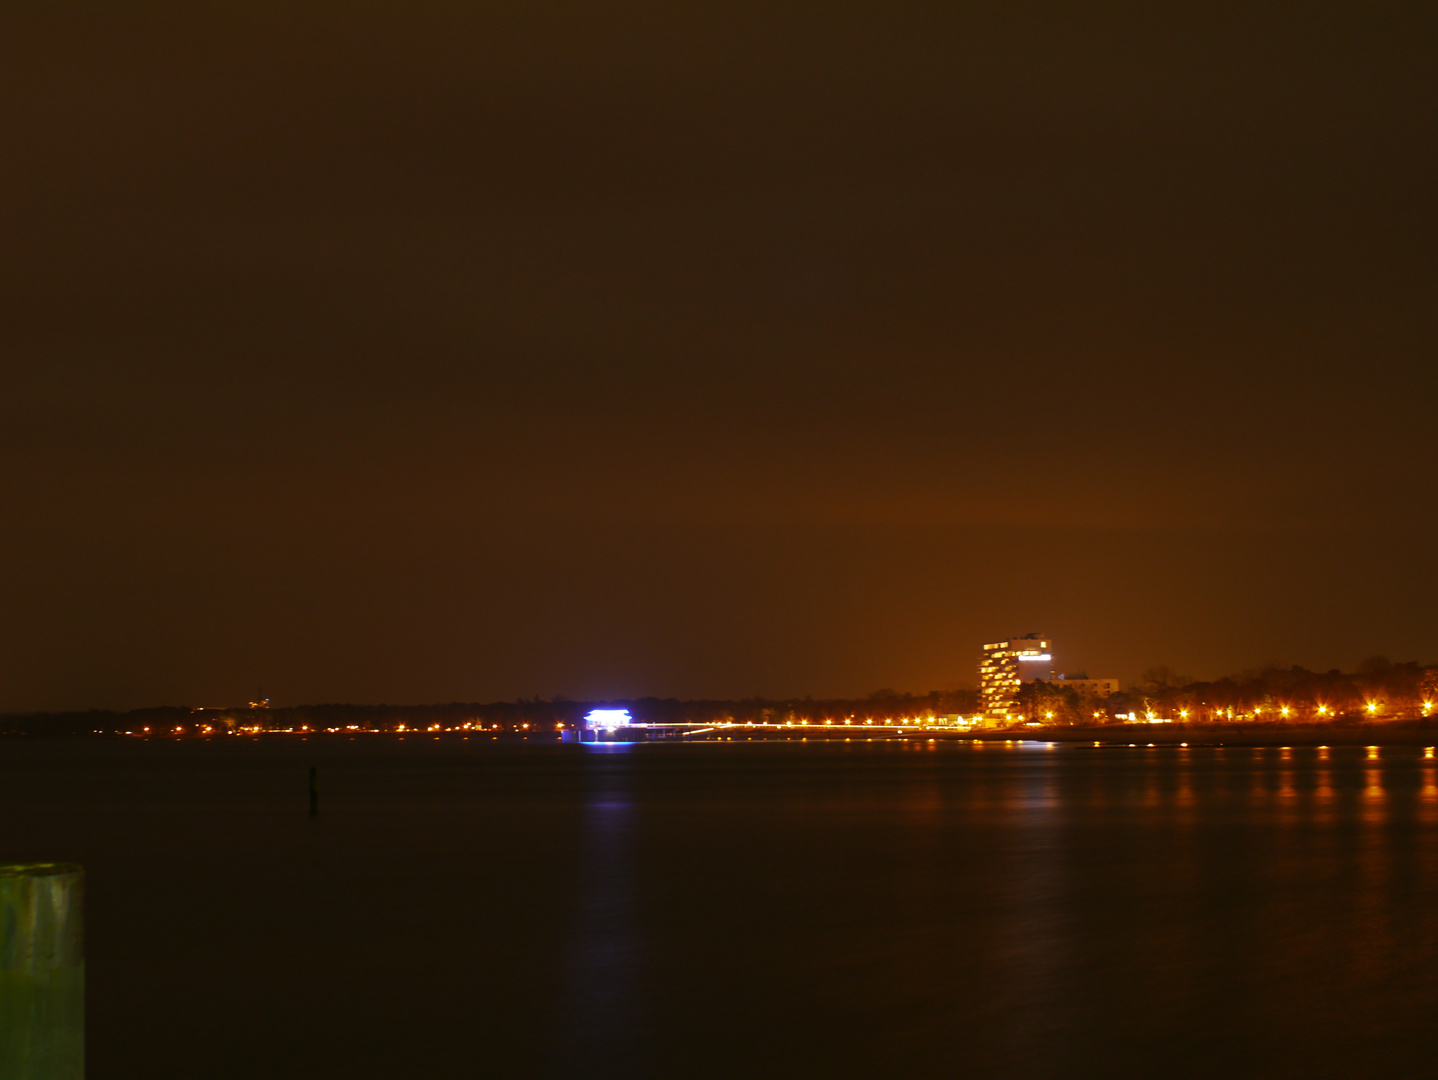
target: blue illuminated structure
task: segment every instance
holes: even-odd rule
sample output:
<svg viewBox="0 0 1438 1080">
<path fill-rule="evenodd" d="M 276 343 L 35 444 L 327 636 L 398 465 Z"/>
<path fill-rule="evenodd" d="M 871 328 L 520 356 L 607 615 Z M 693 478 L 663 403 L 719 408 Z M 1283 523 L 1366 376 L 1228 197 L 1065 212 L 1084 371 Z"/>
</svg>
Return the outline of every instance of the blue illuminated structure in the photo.
<svg viewBox="0 0 1438 1080">
<path fill-rule="evenodd" d="M 636 727 L 629 710 L 616 708 L 594 708 L 585 715 L 577 729 L 563 731 L 562 738 L 566 741 L 574 741 L 586 743 L 606 743 L 639 741 L 645 739 L 645 732 Z"/>
<path fill-rule="evenodd" d="M 586 714 L 577 728 L 561 732 L 563 741 L 587 743 L 631 743 L 684 737 L 694 725 L 682 724 L 651 724 L 634 719 L 627 708 L 594 708 Z"/>
<path fill-rule="evenodd" d="M 610 732 L 632 725 L 633 721 L 630 712 L 626 709 L 592 709 L 584 718 L 584 725 L 586 729 L 600 730 Z"/>
</svg>

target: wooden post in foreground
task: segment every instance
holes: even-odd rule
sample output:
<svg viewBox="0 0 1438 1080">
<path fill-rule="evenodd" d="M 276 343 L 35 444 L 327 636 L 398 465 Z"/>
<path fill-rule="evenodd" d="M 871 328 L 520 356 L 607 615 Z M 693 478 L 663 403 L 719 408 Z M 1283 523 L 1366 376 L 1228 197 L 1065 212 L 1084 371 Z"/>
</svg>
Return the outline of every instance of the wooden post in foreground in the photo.
<svg viewBox="0 0 1438 1080">
<path fill-rule="evenodd" d="M 10 1080 L 84 1080 L 84 1049 L 83 870 L 75 864 L 39 863 L 0 866 L 0 1076 Z"/>
</svg>

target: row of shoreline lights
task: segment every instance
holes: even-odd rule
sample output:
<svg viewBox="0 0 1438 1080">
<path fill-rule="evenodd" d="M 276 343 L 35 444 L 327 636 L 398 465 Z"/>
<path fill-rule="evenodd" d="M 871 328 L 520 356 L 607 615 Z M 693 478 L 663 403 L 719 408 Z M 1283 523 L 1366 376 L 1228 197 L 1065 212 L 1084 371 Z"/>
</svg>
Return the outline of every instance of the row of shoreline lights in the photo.
<svg viewBox="0 0 1438 1080">
<path fill-rule="evenodd" d="M 1118 719 L 1134 722 L 1174 723 L 1173 718 L 1161 718 L 1151 711 L 1147 711 L 1141 720 L 1137 713 L 1115 714 Z M 1234 720 L 1234 708 L 1214 708 L 1210 713 L 1210 719 Z M 1369 701 L 1364 705 L 1365 712 L 1370 716 L 1376 716 L 1383 706 L 1380 702 Z M 1315 715 L 1322 717 L 1334 716 L 1334 710 L 1326 705 L 1319 705 L 1314 708 Z M 1292 707 L 1285 705 L 1271 710 L 1286 720 L 1294 711 Z M 1426 717 L 1433 711 L 1435 703 L 1425 699 L 1421 704 L 1422 715 Z M 1263 706 L 1255 706 L 1250 714 L 1256 717 L 1264 713 Z M 1183 709 L 1179 711 L 1179 720 L 1187 720 L 1191 710 Z M 1045 718 L 1052 719 L 1054 714 L 1046 711 Z M 1097 711 L 1092 715 L 1097 719 L 1103 714 Z M 1241 710 L 1238 714 L 1241 718 L 1244 714 Z"/>
<path fill-rule="evenodd" d="M 595 709 L 586 714 L 585 720 L 590 726 L 612 731 L 636 723 L 627 709 Z M 361 729 L 358 725 L 313 729 L 308 725 L 287 729 L 265 729 L 257 725 L 230 729 L 226 733 L 307 733 L 322 731 L 333 733 L 367 730 L 382 733 L 384 729 Z M 421 728 L 400 724 L 394 730 L 398 732 L 423 732 L 486 730 L 483 724 L 476 725 L 471 722 L 456 727 L 446 728 L 437 723 Z M 928 716 L 880 720 L 880 726 L 903 726 L 934 725 L 949 722 L 937 717 Z M 1136 713 L 1116 714 L 1116 718 L 1133 723 L 1173 723 L 1172 718 L 1161 718 L 1149 710 L 1141 720 Z M 817 721 L 776 721 L 771 725 L 759 721 L 757 726 L 819 726 Z M 977 714 L 971 721 L 957 715 L 951 726 L 966 727 L 983 722 L 983 716 Z M 1426 718 L 1431 712 L 1435 703 L 1426 700 L 1421 703 L 1422 713 Z M 1376 715 L 1380 705 L 1376 702 L 1368 702 L 1365 707 L 1368 715 Z M 1316 715 L 1327 716 L 1331 711 L 1327 705 L 1316 706 Z M 212 734 L 217 731 L 211 724 L 200 725 L 200 733 Z M 1276 710 L 1284 718 L 1290 717 L 1291 707 L 1286 705 Z M 1178 712 L 1181 720 L 1187 720 L 1190 710 L 1183 709 Z M 147 726 L 140 731 L 125 734 L 151 734 L 151 728 Z M 735 720 L 719 723 L 724 727 L 738 726 Z M 831 717 L 823 721 L 823 726 L 832 726 L 835 722 Z M 1055 717 L 1052 711 L 1046 711 L 1044 717 L 1050 721 Z M 1262 715 L 1263 709 L 1259 706 L 1254 708 L 1253 715 Z M 863 724 L 873 726 L 876 720 L 867 717 Z M 1233 719 L 1233 708 L 1226 709 L 1227 719 Z M 173 734 L 183 734 L 184 727 L 175 727 Z M 844 725 L 853 725 L 854 717 L 843 720 Z M 755 727 L 756 721 L 745 721 L 744 726 Z M 528 730 L 530 725 L 526 723 L 519 725 L 519 730 Z M 1226 710 L 1219 708 L 1216 712 L 1222 718 Z M 1103 713 L 1095 711 L 1094 718 L 1099 719 Z M 565 724 L 559 723 L 557 729 L 562 730 Z"/>
<path fill-rule="evenodd" d="M 881 719 L 877 722 L 881 726 L 907 726 L 949 724 L 956 726 L 970 726 L 983 720 L 982 715 L 977 715 L 971 720 L 959 716 L 953 721 L 931 716 Z M 634 723 L 627 710 L 594 710 L 585 717 L 591 725 L 611 730 Z M 738 726 L 757 727 L 833 726 L 837 721 L 827 717 L 821 723 L 817 720 L 751 721 L 718 721 L 719 726 L 728 727 Z M 1149 710 L 1141 719 L 1138 713 L 1116 714 L 1117 718 L 1131 722 L 1169 723 L 1176 722 L 1171 718 L 1161 718 Z M 1234 714 L 1232 708 L 1215 710 L 1217 716 L 1232 719 Z M 1315 707 L 1318 716 L 1329 716 L 1332 711 L 1327 705 Z M 1276 710 L 1283 718 L 1288 718 L 1294 710 L 1286 705 Z M 1371 715 L 1377 714 L 1379 703 L 1369 702 L 1365 710 Z M 1422 705 L 1423 715 L 1428 715 L 1433 707 L 1433 702 L 1425 701 Z M 1179 719 L 1186 722 L 1191 711 L 1183 708 L 1179 713 Z M 857 721 L 853 716 L 842 721 L 843 725 L 853 725 Z M 862 723 L 871 726 L 877 724 L 873 718 L 865 718 Z M 1263 715 L 1263 707 L 1254 707 L 1253 716 Z M 1054 718 L 1053 711 L 1046 711 L 1044 715 L 1048 721 Z M 1103 714 L 1095 711 L 1094 718 L 1100 718 Z"/>
<path fill-rule="evenodd" d="M 734 721 L 720 722 L 722 726 L 795 726 L 819 726 L 819 721 Z M 880 726 L 906 726 L 947 723 L 943 718 L 929 716 L 879 720 Z M 1147 711 L 1141 720 L 1137 713 L 1115 714 L 1117 718 L 1134 722 L 1172 723 L 1173 718 L 1161 718 L 1151 711 Z M 970 721 L 961 716 L 951 722 L 957 726 L 965 726 L 983 722 L 983 715 L 977 715 Z M 1219 719 L 1234 719 L 1234 709 L 1221 709 L 1212 710 Z M 1376 715 L 1382 706 L 1379 702 L 1367 702 L 1364 710 L 1370 715 Z M 1327 704 L 1314 707 L 1316 715 L 1326 717 L 1334 714 Z M 1294 711 L 1291 706 L 1285 705 L 1275 710 L 1282 718 L 1289 718 Z M 1434 709 L 1434 702 L 1425 700 L 1421 704 L 1422 714 L 1427 717 Z M 1190 709 L 1180 709 L 1178 719 L 1186 721 L 1190 714 Z M 1264 711 L 1263 706 L 1255 706 L 1251 715 L 1260 716 Z M 1045 719 L 1052 720 L 1055 714 L 1047 710 L 1044 714 Z M 875 725 L 875 719 L 867 718 L 862 722 L 867 725 Z M 829 726 L 836 722 L 832 719 L 824 719 L 822 725 Z M 843 724 L 851 725 L 856 721 L 851 717 L 843 720 Z M 1103 712 L 1094 712 L 1094 718 L 1102 718 Z"/>
<path fill-rule="evenodd" d="M 879 720 L 880 726 L 907 726 L 951 723 L 955 726 L 970 726 L 983 721 L 983 715 L 977 715 L 970 721 L 961 716 L 951 722 L 939 717 L 914 717 Z M 721 721 L 719 726 L 820 726 L 819 721 L 791 720 L 781 721 Z M 1162 718 L 1148 710 L 1141 719 L 1137 713 L 1115 714 L 1116 718 L 1130 722 L 1170 723 L 1175 722 L 1173 718 Z M 1234 709 L 1213 709 L 1216 718 L 1233 720 Z M 1379 702 L 1367 702 L 1364 710 L 1370 715 L 1376 715 L 1382 707 Z M 1315 708 L 1316 715 L 1326 717 L 1334 714 L 1328 705 L 1320 705 Z M 1290 706 L 1284 705 L 1275 710 L 1283 718 L 1289 718 L 1295 710 Z M 1427 717 L 1434 709 L 1434 702 L 1425 700 L 1421 704 L 1422 714 Z M 1191 713 L 1189 709 L 1180 709 L 1179 720 L 1186 721 Z M 1264 711 L 1263 707 L 1255 706 L 1251 715 L 1261 716 Z M 1053 711 L 1045 711 L 1044 718 L 1050 721 L 1054 719 Z M 822 726 L 835 725 L 834 719 L 824 719 Z M 876 722 L 873 718 L 867 718 L 862 723 L 873 726 Z M 842 720 L 845 725 L 855 724 L 853 717 Z M 1094 719 L 1102 718 L 1103 712 L 1094 712 Z"/>
</svg>

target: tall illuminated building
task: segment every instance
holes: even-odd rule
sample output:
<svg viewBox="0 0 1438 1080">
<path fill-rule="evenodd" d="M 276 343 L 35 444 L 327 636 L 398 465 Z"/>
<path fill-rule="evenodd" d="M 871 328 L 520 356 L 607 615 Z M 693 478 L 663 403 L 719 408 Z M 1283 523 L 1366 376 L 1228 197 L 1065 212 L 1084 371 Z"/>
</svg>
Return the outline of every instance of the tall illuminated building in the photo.
<svg viewBox="0 0 1438 1080">
<path fill-rule="evenodd" d="M 1022 683 L 1050 679 L 1052 659 L 1049 640 L 1032 633 L 1021 637 L 984 645 L 980 668 L 980 709 L 986 719 L 1002 723 L 1019 720 L 1018 699 Z"/>
</svg>

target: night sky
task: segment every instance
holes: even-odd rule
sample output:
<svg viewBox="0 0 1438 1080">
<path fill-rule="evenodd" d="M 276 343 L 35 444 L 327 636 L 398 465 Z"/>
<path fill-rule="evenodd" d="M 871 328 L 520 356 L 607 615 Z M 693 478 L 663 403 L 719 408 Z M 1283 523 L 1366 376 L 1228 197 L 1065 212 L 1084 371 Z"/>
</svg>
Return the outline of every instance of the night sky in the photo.
<svg viewBox="0 0 1438 1080">
<path fill-rule="evenodd" d="M 0 710 L 322 701 L 417 702 L 537 696 L 829 696 L 972 686 L 981 642 L 1034 630 L 1054 637 L 1059 668 L 1130 680 L 1155 663 L 1201 678 L 1267 662 L 1350 667 L 1368 655 L 1438 661 L 1434 405 L 1438 405 L 1438 5 L 1428 4 L 474 4 L 362 4 L 8 5 L 0 21 L 0 506 Z"/>
</svg>

